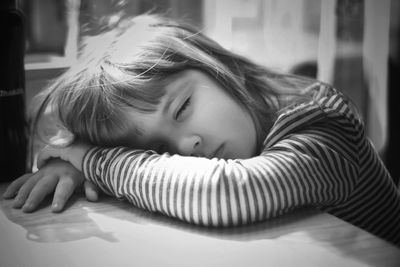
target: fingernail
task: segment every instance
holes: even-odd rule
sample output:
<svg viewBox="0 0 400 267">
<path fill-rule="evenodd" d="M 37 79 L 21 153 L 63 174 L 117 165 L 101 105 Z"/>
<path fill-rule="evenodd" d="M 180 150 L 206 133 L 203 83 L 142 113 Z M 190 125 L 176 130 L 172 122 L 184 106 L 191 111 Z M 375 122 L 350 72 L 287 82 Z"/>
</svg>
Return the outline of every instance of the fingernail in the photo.
<svg viewBox="0 0 400 267">
<path fill-rule="evenodd" d="M 22 205 L 23 204 L 21 200 L 17 199 L 15 199 L 13 205 L 12 204 L 13 208 L 20 208 Z"/>
<path fill-rule="evenodd" d="M 30 203 L 25 203 L 25 204 L 22 208 L 23 211 L 27 211 L 31 210 L 32 206 L 32 204 Z"/>
<path fill-rule="evenodd" d="M 59 208 L 59 203 L 53 203 L 52 206 L 52 210 L 57 211 Z"/>
<path fill-rule="evenodd" d="M 13 196 L 12 191 L 10 190 L 6 190 L 3 194 L 2 196 L 5 198 L 9 198 Z"/>
</svg>

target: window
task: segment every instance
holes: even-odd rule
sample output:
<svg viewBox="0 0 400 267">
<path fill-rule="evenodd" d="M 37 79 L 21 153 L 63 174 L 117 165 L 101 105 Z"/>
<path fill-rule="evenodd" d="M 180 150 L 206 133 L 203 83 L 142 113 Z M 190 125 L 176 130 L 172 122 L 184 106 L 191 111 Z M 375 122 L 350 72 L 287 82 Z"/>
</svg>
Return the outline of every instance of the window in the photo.
<svg viewBox="0 0 400 267">
<path fill-rule="evenodd" d="M 111 24 L 121 17 L 136 15 L 149 11 L 160 12 L 172 17 L 183 18 L 198 26 L 202 26 L 202 0 L 92 0 L 23 0 L 19 2 L 26 18 L 26 47 L 25 68 L 28 70 L 34 69 L 63 68 L 67 67 L 74 62 L 77 52 L 77 43 L 82 35 L 92 35 L 103 29 L 107 25 Z"/>
</svg>

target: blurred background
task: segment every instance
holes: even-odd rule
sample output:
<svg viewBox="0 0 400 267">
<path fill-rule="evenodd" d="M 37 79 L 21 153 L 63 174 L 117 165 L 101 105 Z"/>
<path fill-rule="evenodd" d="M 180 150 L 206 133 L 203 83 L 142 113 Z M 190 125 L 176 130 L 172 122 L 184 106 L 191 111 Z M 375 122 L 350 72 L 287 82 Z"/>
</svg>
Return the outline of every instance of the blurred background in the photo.
<svg viewBox="0 0 400 267">
<path fill-rule="evenodd" d="M 365 120 L 368 134 L 395 179 L 400 176 L 396 153 L 400 148 L 396 138 L 400 137 L 395 116 L 400 114 L 395 95 L 398 89 L 399 63 L 399 25 L 400 5 L 398 0 L 241 0 L 72 0 L 18 0 L 26 19 L 26 50 L 25 61 L 26 83 L 26 101 L 28 106 L 34 95 L 44 87 L 53 78 L 60 74 L 74 62 L 77 54 L 77 44 L 82 36 L 95 34 L 100 30 L 116 22 L 120 17 L 136 15 L 149 11 L 160 12 L 174 18 L 184 19 L 196 25 L 205 34 L 213 38 L 228 49 L 246 56 L 259 63 L 275 69 L 310 76 L 332 84 L 345 93 L 358 105 Z"/>
</svg>

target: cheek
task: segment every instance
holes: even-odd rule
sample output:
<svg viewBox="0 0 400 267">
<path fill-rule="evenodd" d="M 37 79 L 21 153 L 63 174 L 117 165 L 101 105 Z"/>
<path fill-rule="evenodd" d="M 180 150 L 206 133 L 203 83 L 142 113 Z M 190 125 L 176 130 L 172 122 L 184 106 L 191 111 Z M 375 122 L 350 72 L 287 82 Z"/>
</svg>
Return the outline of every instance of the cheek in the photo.
<svg viewBox="0 0 400 267">
<path fill-rule="evenodd" d="M 229 111 L 227 111 L 225 118 L 226 118 L 225 122 L 222 124 L 224 127 L 220 129 L 230 138 L 230 143 L 232 147 L 232 153 L 234 154 L 233 158 L 247 158 L 255 155 L 256 150 L 257 140 L 256 128 L 253 120 L 249 113 L 240 106 L 238 105 L 232 105 Z"/>
<path fill-rule="evenodd" d="M 196 117 L 200 123 L 207 128 L 214 129 L 218 129 L 218 131 L 222 131 L 227 128 L 230 123 L 231 107 L 223 101 L 217 101 L 220 99 L 216 98 L 211 100 L 206 103 L 199 104 L 200 111 Z"/>
<path fill-rule="evenodd" d="M 224 137 L 231 137 L 237 135 L 238 137 L 243 136 L 248 136 L 247 132 L 252 128 L 252 120 L 245 110 L 240 107 L 237 103 L 229 99 L 223 98 L 214 98 L 214 101 L 211 101 L 206 104 L 204 104 L 199 117 L 198 116 L 199 121 L 201 120 L 204 125 L 211 129 L 220 136 Z"/>
</svg>

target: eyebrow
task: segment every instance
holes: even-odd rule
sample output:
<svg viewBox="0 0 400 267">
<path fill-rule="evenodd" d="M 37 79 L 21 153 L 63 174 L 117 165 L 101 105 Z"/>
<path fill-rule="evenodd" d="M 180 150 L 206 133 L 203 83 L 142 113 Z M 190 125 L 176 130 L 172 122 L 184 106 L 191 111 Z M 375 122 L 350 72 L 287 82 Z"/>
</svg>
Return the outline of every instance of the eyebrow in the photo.
<svg viewBox="0 0 400 267">
<path fill-rule="evenodd" d="M 178 81 L 178 85 L 173 92 L 172 91 L 168 98 L 164 106 L 162 111 L 164 114 L 169 110 L 172 103 L 176 98 L 182 91 L 183 89 L 187 87 L 190 82 L 188 79 L 183 80 L 185 81 L 179 82 Z"/>
</svg>

